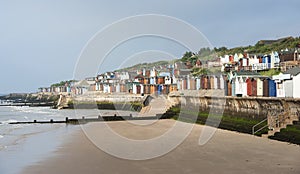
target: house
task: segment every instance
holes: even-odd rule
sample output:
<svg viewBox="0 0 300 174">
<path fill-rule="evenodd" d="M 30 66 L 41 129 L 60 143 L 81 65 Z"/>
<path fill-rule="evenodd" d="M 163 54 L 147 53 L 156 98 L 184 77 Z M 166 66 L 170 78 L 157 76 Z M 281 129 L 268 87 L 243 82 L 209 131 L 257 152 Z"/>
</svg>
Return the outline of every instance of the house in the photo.
<svg viewBox="0 0 300 174">
<path fill-rule="evenodd" d="M 76 95 L 81 95 L 87 92 L 88 91 L 95 91 L 96 89 L 96 83 L 95 79 L 97 78 L 85 78 L 87 79 L 83 80 L 73 83 L 75 84 L 70 88 L 72 88 L 71 91 Z M 58 91 L 63 92 L 61 89 Z"/>
<path fill-rule="evenodd" d="M 259 78 L 264 77 L 259 74 L 255 72 L 247 71 L 241 72 L 233 71 L 229 73 L 228 78 L 230 84 L 231 85 L 227 84 L 227 88 L 229 85 L 231 88 L 231 92 L 230 92 L 232 96 L 257 96 L 258 94 L 261 95 L 261 92 L 258 93 L 258 89 L 257 91 L 258 86 L 257 82 Z M 226 90 L 229 91 L 229 89 Z"/>
<path fill-rule="evenodd" d="M 300 85 L 300 68 L 298 67 L 296 67 L 291 69 L 277 76 L 273 76 L 274 81 L 275 79 L 277 89 L 279 90 L 277 94 L 277 95 L 281 97 L 285 97 L 300 98 L 300 90 L 298 90 L 298 89 Z"/>
<path fill-rule="evenodd" d="M 127 85 L 128 92 L 132 94 L 140 94 L 144 93 L 144 89 L 143 85 L 138 82 L 129 82 L 125 85 Z"/>
<path fill-rule="evenodd" d="M 275 51 L 274 53 L 273 50 L 270 56 L 271 56 L 271 68 L 279 68 L 280 62 L 280 60 L 278 52 Z"/>
<path fill-rule="evenodd" d="M 75 95 L 79 95 L 83 94 L 88 91 L 89 87 L 90 87 L 90 83 L 87 82 L 87 80 L 82 80 L 77 82 L 76 82 L 73 87 L 74 88 L 73 93 L 74 91 Z"/>
<path fill-rule="evenodd" d="M 285 91 L 286 89 L 285 90 L 286 86 L 288 88 L 292 88 L 291 82 L 293 81 L 290 80 L 291 78 L 290 74 L 285 74 L 281 73 L 278 75 L 276 75 L 271 78 L 275 81 L 276 85 L 277 92 L 276 95 L 278 97 L 292 97 L 292 94 L 288 95 L 289 91 L 287 91 L 287 95 Z"/>
</svg>

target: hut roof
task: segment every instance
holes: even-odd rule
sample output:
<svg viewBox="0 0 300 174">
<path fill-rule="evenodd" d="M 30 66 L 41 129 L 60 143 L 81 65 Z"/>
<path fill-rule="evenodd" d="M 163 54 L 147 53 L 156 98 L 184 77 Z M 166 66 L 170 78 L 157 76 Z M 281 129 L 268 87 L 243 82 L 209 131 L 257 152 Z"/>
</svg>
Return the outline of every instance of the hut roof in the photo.
<svg viewBox="0 0 300 174">
<path fill-rule="evenodd" d="M 295 67 L 291 69 L 290 69 L 283 73 L 284 74 L 290 74 L 294 76 L 297 76 L 300 72 L 300 68 L 299 67 Z"/>
</svg>

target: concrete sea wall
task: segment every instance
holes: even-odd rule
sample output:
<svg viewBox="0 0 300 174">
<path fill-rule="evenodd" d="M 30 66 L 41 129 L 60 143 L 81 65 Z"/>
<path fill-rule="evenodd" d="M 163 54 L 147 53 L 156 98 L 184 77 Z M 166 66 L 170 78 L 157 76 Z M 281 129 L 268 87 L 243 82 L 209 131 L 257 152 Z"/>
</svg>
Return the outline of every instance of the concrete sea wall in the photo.
<svg viewBox="0 0 300 174">
<path fill-rule="evenodd" d="M 238 97 L 224 96 L 224 91 L 220 90 L 200 90 L 196 91 L 180 91 L 172 93 L 168 96 L 169 100 L 173 103 L 181 104 L 182 98 L 184 98 L 185 102 L 191 105 L 199 106 L 200 111 L 208 112 L 212 109 L 220 112 L 224 110 L 223 114 L 234 116 L 239 116 L 260 119 L 266 118 L 268 114 L 274 115 L 279 114 L 284 112 L 290 115 L 299 115 L 300 111 L 300 99 L 288 98 L 262 97 Z"/>
</svg>

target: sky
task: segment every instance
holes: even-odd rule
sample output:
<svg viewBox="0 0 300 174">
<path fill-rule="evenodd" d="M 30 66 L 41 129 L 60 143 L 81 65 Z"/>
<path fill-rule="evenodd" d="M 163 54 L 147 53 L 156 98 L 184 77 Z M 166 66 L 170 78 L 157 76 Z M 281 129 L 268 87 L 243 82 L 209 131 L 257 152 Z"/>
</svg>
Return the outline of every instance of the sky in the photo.
<svg viewBox="0 0 300 174">
<path fill-rule="evenodd" d="M 137 0 L 118 1 L 114 0 L 107 1 L 95 0 L 11 0 L 9 1 L 0 1 L 0 55 L 1 59 L 0 74 L 0 94 L 19 92 L 36 92 L 39 87 L 46 87 L 63 80 L 69 80 L 74 78 L 74 74 L 80 58 L 89 42 L 99 33 L 118 21 L 135 15 L 154 14 L 171 16 L 191 25 L 201 32 L 213 47 L 219 47 L 224 46 L 229 47 L 253 45 L 260 39 L 276 39 L 287 36 L 299 37 L 300 19 L 299 6 L 300 8 L 300 0 L 277 1 L 271 0 L 187 0 L 183 1 L 165 0 L 153 0 L 149 1 Z M 154 37 L 144 37 L 142 38 L 134 38 L 115 47 L 107 56 L 105 62 L 98 66 L 98 73 L 116 69 L 122 66 L 144 61 L 148 62 L 156 60 L 178 58 L 188 49 L 172 40 Z M 106 41 L 96 47 L 106 47 Z M 126 28 L 122 28 L 121 33 L 127 33 Z M 188 33 L 183 32 L 178 35 L 184 36 Z M 86 75 L 94 76 L 95 72 Z M 154 51 L 156 56 L 151 56 Z M 144 57 L 141 61 L 139 57 Z"/>
</svg>

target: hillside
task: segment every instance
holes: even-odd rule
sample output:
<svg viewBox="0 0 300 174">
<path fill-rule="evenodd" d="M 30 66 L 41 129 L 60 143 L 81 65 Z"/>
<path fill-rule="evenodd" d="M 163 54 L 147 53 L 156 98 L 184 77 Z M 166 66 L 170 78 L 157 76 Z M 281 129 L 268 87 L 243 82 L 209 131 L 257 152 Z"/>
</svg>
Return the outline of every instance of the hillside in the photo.
<svg viewBox="0 0 300 174">
<path fill-rule="evenodd" d="M 285 50 L 287 48 L 290 50 L 294 50 L 297 46 L 299 49 L 300 45 L 300 37 L 284 37 L 286 38 L 282 38 L 275 40 L 262 40 L 258 41 L 255 45 L 251 46 L 251 45 L 243 47 L 237 47 L 229 49 L 225 47 L 217 48 L 214 49 L 218 55 L 222 56 L 226 54 L 231 55 L 229 54 L 241 53 L 246 52 L 250 54 L 267 54 L 273 51 L 281 52 L 281 50 Z"/>
<path fill-rule="evenodd" d="M 137 64 L 133 66 L 117 70 L 115 71 L 135 71 L 139 69 L 144 69 L 142 68 L 150 69 L 156 66 L 162 66 L 170 64 L 176 62 L 181 61 L 189 64 L 194 65 L 197 60 L 200 59 L 203 64 L 207 61 L 212 60 L 219 56 L 229 55 L 233 55 L 236 53 L 241 53 L 246 52 L 250 54 L 268 54 L 272 52 L 272 51 L 276 51 L 280 53 L 283 50 L 293 50 L 298 47 L 299 49 L 300 45 L 300 37 L 284 37 L 286 38 L 282 38 L 275 40 L 262 40 L 258 41 L 255 45 L 251 46 L 251 45 L 243 47 L 239 47 L 231 48 L 223 47 L 211 49 L 209 48 L 201 48 L 198 52 L 194 53 L 190 52 L 185 52 L 182 57 L 181 59 L 175 59 L 172 61 L 160 61 L 156 62 L 148 63 Z"/>
<path fill-rule="evenodd" d="M 128 72 L 139 70 L 144 68 L 147 69 L 151 69 L 156 66 L 163 66 L 167 65 L 172 64 L 175 62 L 177 62 L 181 60 L 182 59 L 175 59 L 171 61 L 160 61 L 148 63 L 144 63 L 133 65 L 133 66 L 120 69 L 116 70 L 116 72 L 125 71 L 130 71 Z"/>
</svg>

